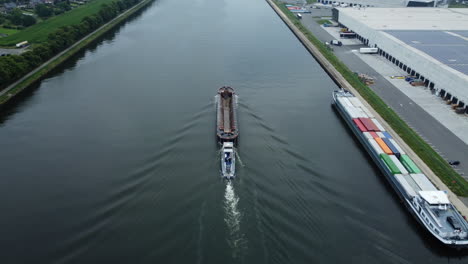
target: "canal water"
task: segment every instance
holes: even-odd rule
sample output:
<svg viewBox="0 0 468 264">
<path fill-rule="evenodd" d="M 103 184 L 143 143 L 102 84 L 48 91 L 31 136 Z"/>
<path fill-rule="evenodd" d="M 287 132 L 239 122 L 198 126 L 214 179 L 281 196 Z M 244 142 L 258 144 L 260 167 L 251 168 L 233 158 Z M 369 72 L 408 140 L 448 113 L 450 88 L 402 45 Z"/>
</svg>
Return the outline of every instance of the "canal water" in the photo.
<svg viewBox="0 0 468 264">
<path fill-rule="evenodd" d="M 331 106 L 331 92 L 337 87 L 272 10 L 263 0 L 159 0 L 48 76 L 31 92 L 0 117 L 0 212 L 0 263 L 422 263 L 468 263 L 467 253 L 447 250 L 425 232 L 406 211 L 382 176 Z M 241 134 L 238 149 L 237 178 L 231 183 L 219 178 L 219 147 L 215 140 L 215 116 L 214 97 L 218 88 L 224 85 L 235 87 L 239 97 L 239 126 Z"/>
</svg>

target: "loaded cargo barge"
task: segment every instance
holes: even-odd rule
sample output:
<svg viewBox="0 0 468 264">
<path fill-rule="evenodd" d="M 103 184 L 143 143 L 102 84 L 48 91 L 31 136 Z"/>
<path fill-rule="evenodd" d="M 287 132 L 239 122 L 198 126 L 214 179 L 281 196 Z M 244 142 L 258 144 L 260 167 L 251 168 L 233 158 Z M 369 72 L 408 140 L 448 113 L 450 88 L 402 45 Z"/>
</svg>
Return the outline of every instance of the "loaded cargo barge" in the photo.
<svg viewBox="0 0 468 264">
<path fill-rule="evenodd" d="M 216 97 L 217 105 L 217 126 L 216 131 L 218 140 L 222 142 L 236 142 L 239 134 L 237 123 L 237 115 L 236 111 L 237 105 L 237 96 L 234 91 L 234 89 L 230 87 L 225 86 L 218 89 L 218 93 Z"/>
<path fill-rule="evenodd" d="M 402 149 L 393 138 L 382 126 L 369 110 L 363 105 L 361 101 L 350 92 L 345 90 L 333 91 L 333 101 L 337 110 L 379 168 L 398 195 L 403 201 L 409 211 L 422 226 L 441 242 L 446 245 L 459 248 L 468 247 L 468 224 L 459 213 L 449 200 L 446 192 L 437 189 Z"/>
</svg>

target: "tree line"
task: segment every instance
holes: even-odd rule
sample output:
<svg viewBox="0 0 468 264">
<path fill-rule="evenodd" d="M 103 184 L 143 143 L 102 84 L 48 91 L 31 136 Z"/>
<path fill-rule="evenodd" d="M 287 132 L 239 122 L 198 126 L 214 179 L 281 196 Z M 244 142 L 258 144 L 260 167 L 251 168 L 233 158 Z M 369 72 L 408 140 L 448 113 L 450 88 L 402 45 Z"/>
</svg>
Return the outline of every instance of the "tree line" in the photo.
<svg viewBox="0 0 468 264">
<path fill-rule="evenodd" d="M 74 43 L 87 35 L 117 16 L 119 14 L 143 0 L 119 0 L 108 4 L 103 4 L 100 10 L 94 15 L 84 17 L 79 24 L 61 27 L 54 32 L 49 34 L 46 42 L 35 46 L 33 50 L 25 52 L 20 55 L 10 55 L 0 57 L 0 88 L 2 89 L 20 78 L 57 54 L 69 47 Z"/>
</svg>

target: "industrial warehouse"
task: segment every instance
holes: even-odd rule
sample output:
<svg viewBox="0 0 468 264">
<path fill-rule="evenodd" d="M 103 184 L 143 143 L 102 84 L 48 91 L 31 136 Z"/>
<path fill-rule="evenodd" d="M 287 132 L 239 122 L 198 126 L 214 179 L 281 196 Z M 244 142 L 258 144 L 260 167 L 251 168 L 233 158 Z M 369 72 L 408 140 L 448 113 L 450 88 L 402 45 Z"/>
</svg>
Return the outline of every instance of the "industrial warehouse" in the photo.
<svg viewBox="0 0 468 264">
<path fill-rule="evenodd" d="M 334 8 L 332 17 L 342 25 L 355 33 L 357 38 L 370 47 L 377 47 L 379 54 L 409 74 L 421 80 L 433 93 L 442 97 L 455 107 L 458 113 L 468 113 L 466 105 L 468 99 L 468 9 L 430 8 Z"/>
<path fill-rule="evenodd" d="M 328 5 L 326 4 L 331 4 L 345 6 L 372 7 L 448 7 L 448 0 L 343 0 L 339 1 L 327 0 L 319 0 L 316 2 Z"/>
</svg>

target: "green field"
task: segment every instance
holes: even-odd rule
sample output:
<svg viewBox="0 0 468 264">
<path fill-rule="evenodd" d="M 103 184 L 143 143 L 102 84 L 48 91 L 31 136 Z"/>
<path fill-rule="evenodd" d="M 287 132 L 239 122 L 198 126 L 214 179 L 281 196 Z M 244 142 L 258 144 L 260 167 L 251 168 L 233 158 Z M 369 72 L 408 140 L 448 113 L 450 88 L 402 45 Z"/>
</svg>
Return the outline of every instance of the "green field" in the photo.
<svg viewBox="0 0 468 264">
<path fill-rule="evenodd" d="M 32 43 L 39 43 L 45 41 L 47 38 L 48 34 L 54 31 L 58 28 L 62 26 L 70 25 L 79 23 L 85 16 L 91 15 L 99 11 L 101 5 L 105 3 L 109 3 L 114 0 L 92 0 L 92 1 L 84 5 L 65 13 L 58 16 L 52 17 L 48 19 L 37 24 L 20 31 L 10 36 L 4 38 L 0 38 L 0 46 L 12 46 L 18 43 L 26 40 Z"/>
<path fill-rule="evenodd" d="M 294 24 L 319 50 L 324 56 L 335 68 L 385 120 L 406 143 L 429 167 L 444 183 L 448 187 L 457 195 L 468 197 L 468 182 L 457 173 L 437 152 L 400 118 L 398 114 L 394 111 L 371 89 L 360 81 L 358 77 L 342 62 L 338 59 L 332 51 L 328 50 L 326 46 L 301 24 L 294 14 L 287 9 L 284 4 L 274 1 L 277 6 L 283 11 Z"/>
<path fill-rule="evenodd" d="M 11 35 L 16 33 L 20 31 L 19 30 L 13 29 L 8 29 L 1 27 L 0 28 L 0 33 L 5 34 Z"/>
</svg>

